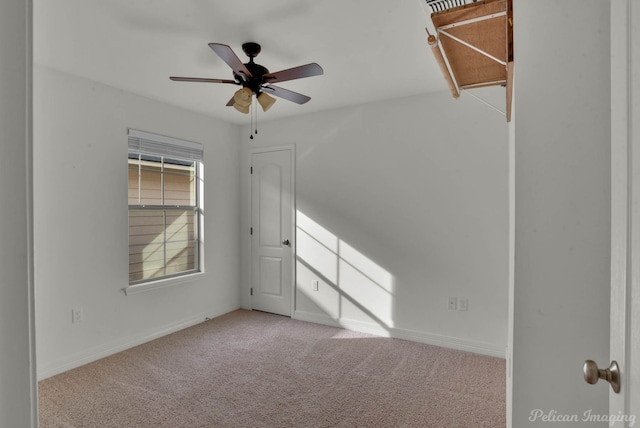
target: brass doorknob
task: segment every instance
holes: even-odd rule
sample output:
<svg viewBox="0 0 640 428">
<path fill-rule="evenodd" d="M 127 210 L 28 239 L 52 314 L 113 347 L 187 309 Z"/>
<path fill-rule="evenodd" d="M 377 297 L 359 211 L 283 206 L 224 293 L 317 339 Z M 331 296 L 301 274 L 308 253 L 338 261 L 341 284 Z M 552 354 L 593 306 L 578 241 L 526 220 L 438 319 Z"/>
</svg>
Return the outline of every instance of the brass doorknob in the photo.
<svg viewBox="0 0 640 428">
<path fill-rule="evenodd" d="M 585 381 L 590 384 L 596 384 L 599 379 L 603 379 L 610 383 L 613 390 L 616 394 L 620 392 L 620 377 L 619 366 L 615 360 L 611 362 L 609 368 L 603 369 L 599 369 L 596 363 L 592 360 L 586 360 L 583 367 L 583 373 Z"/>
</svg>

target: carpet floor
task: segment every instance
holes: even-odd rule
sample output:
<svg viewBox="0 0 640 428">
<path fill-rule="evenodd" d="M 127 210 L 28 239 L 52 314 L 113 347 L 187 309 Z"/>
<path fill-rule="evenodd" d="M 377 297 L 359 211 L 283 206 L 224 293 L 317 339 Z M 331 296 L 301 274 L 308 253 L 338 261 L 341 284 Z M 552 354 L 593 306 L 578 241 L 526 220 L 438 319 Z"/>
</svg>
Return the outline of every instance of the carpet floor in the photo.
<svg viewBox="0 0 640 428">
<path fill-rule="evenodd" d="M 396 339 L 384 338 L 253 311 L 239 310 L 39 382 L 40 428 L 82 428 L 165 427 L 170 428 L 259 427 L 367 427 L 505 428 L 505 360 Z"/>
</svg>

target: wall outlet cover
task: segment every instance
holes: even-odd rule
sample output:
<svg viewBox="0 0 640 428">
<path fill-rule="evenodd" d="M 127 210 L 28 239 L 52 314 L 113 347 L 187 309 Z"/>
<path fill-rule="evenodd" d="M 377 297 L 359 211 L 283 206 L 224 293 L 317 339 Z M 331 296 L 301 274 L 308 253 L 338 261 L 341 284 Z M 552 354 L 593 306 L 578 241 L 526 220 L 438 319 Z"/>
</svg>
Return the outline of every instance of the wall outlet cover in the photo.
<svg viewBox="0 0 640 428">
<path fill-rule="evenodd" d="M 451 310 L 457 310 L 457 298 L 455 297 L 449 297 L 448 302 L 448 309 Z"/>
</svg>

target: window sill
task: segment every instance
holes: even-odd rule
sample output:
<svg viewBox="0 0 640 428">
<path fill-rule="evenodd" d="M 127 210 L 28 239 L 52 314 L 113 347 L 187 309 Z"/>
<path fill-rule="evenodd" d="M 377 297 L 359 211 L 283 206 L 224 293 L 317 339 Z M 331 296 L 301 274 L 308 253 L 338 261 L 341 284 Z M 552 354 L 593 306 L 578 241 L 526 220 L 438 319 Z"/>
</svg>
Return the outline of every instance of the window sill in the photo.
<svg viewBox="0 0 640 428">
<path fill-rule="evenodd" d="M 204 275 L 204 272 L 197 272 L 191 274 L 154 281 L 135 285 L 129 285 L 123 289 L 126 295 L 131 295 L 153 290 L 195 281 Z"/>
</svg>

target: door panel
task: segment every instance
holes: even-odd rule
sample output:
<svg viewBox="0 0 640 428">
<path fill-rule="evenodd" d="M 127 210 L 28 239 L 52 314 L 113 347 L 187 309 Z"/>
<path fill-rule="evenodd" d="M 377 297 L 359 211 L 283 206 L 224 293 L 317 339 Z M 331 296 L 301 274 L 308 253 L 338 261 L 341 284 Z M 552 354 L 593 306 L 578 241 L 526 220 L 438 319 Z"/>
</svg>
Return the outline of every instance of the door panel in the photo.
<svg viewBox="0 0 640 428">
<path fill-rule="evenodd" d="M 294 233 L 293 148 L 254 150 L 251 154 L 252 175 L 251 180 L 251 207 L 252 237 L 251 241 L 252 307 L 254 309 L 291 316 L 293 303 Z"/>
<path fill-rule="evenodd" d="M 273 257 L 260 257 L 260 267 L 258 279 L 259 283 L 259 289 L 263 295 L 264 294 L 280 297 L 283 293 L 282 274 L 282 259 Z"/>
<path fill-rule="evenodd" d="M 260 224 L 259 231 L 260 247 L 274 247 L 279 248 L 281 245 L 282 205 L 282 166 L 274 164 L 268 164 L 258 168 L 254 166 L 254 174 L 258 178 L 259 192 L 259 204 L 260 214 L 259 218 Z"/>
</svg>

